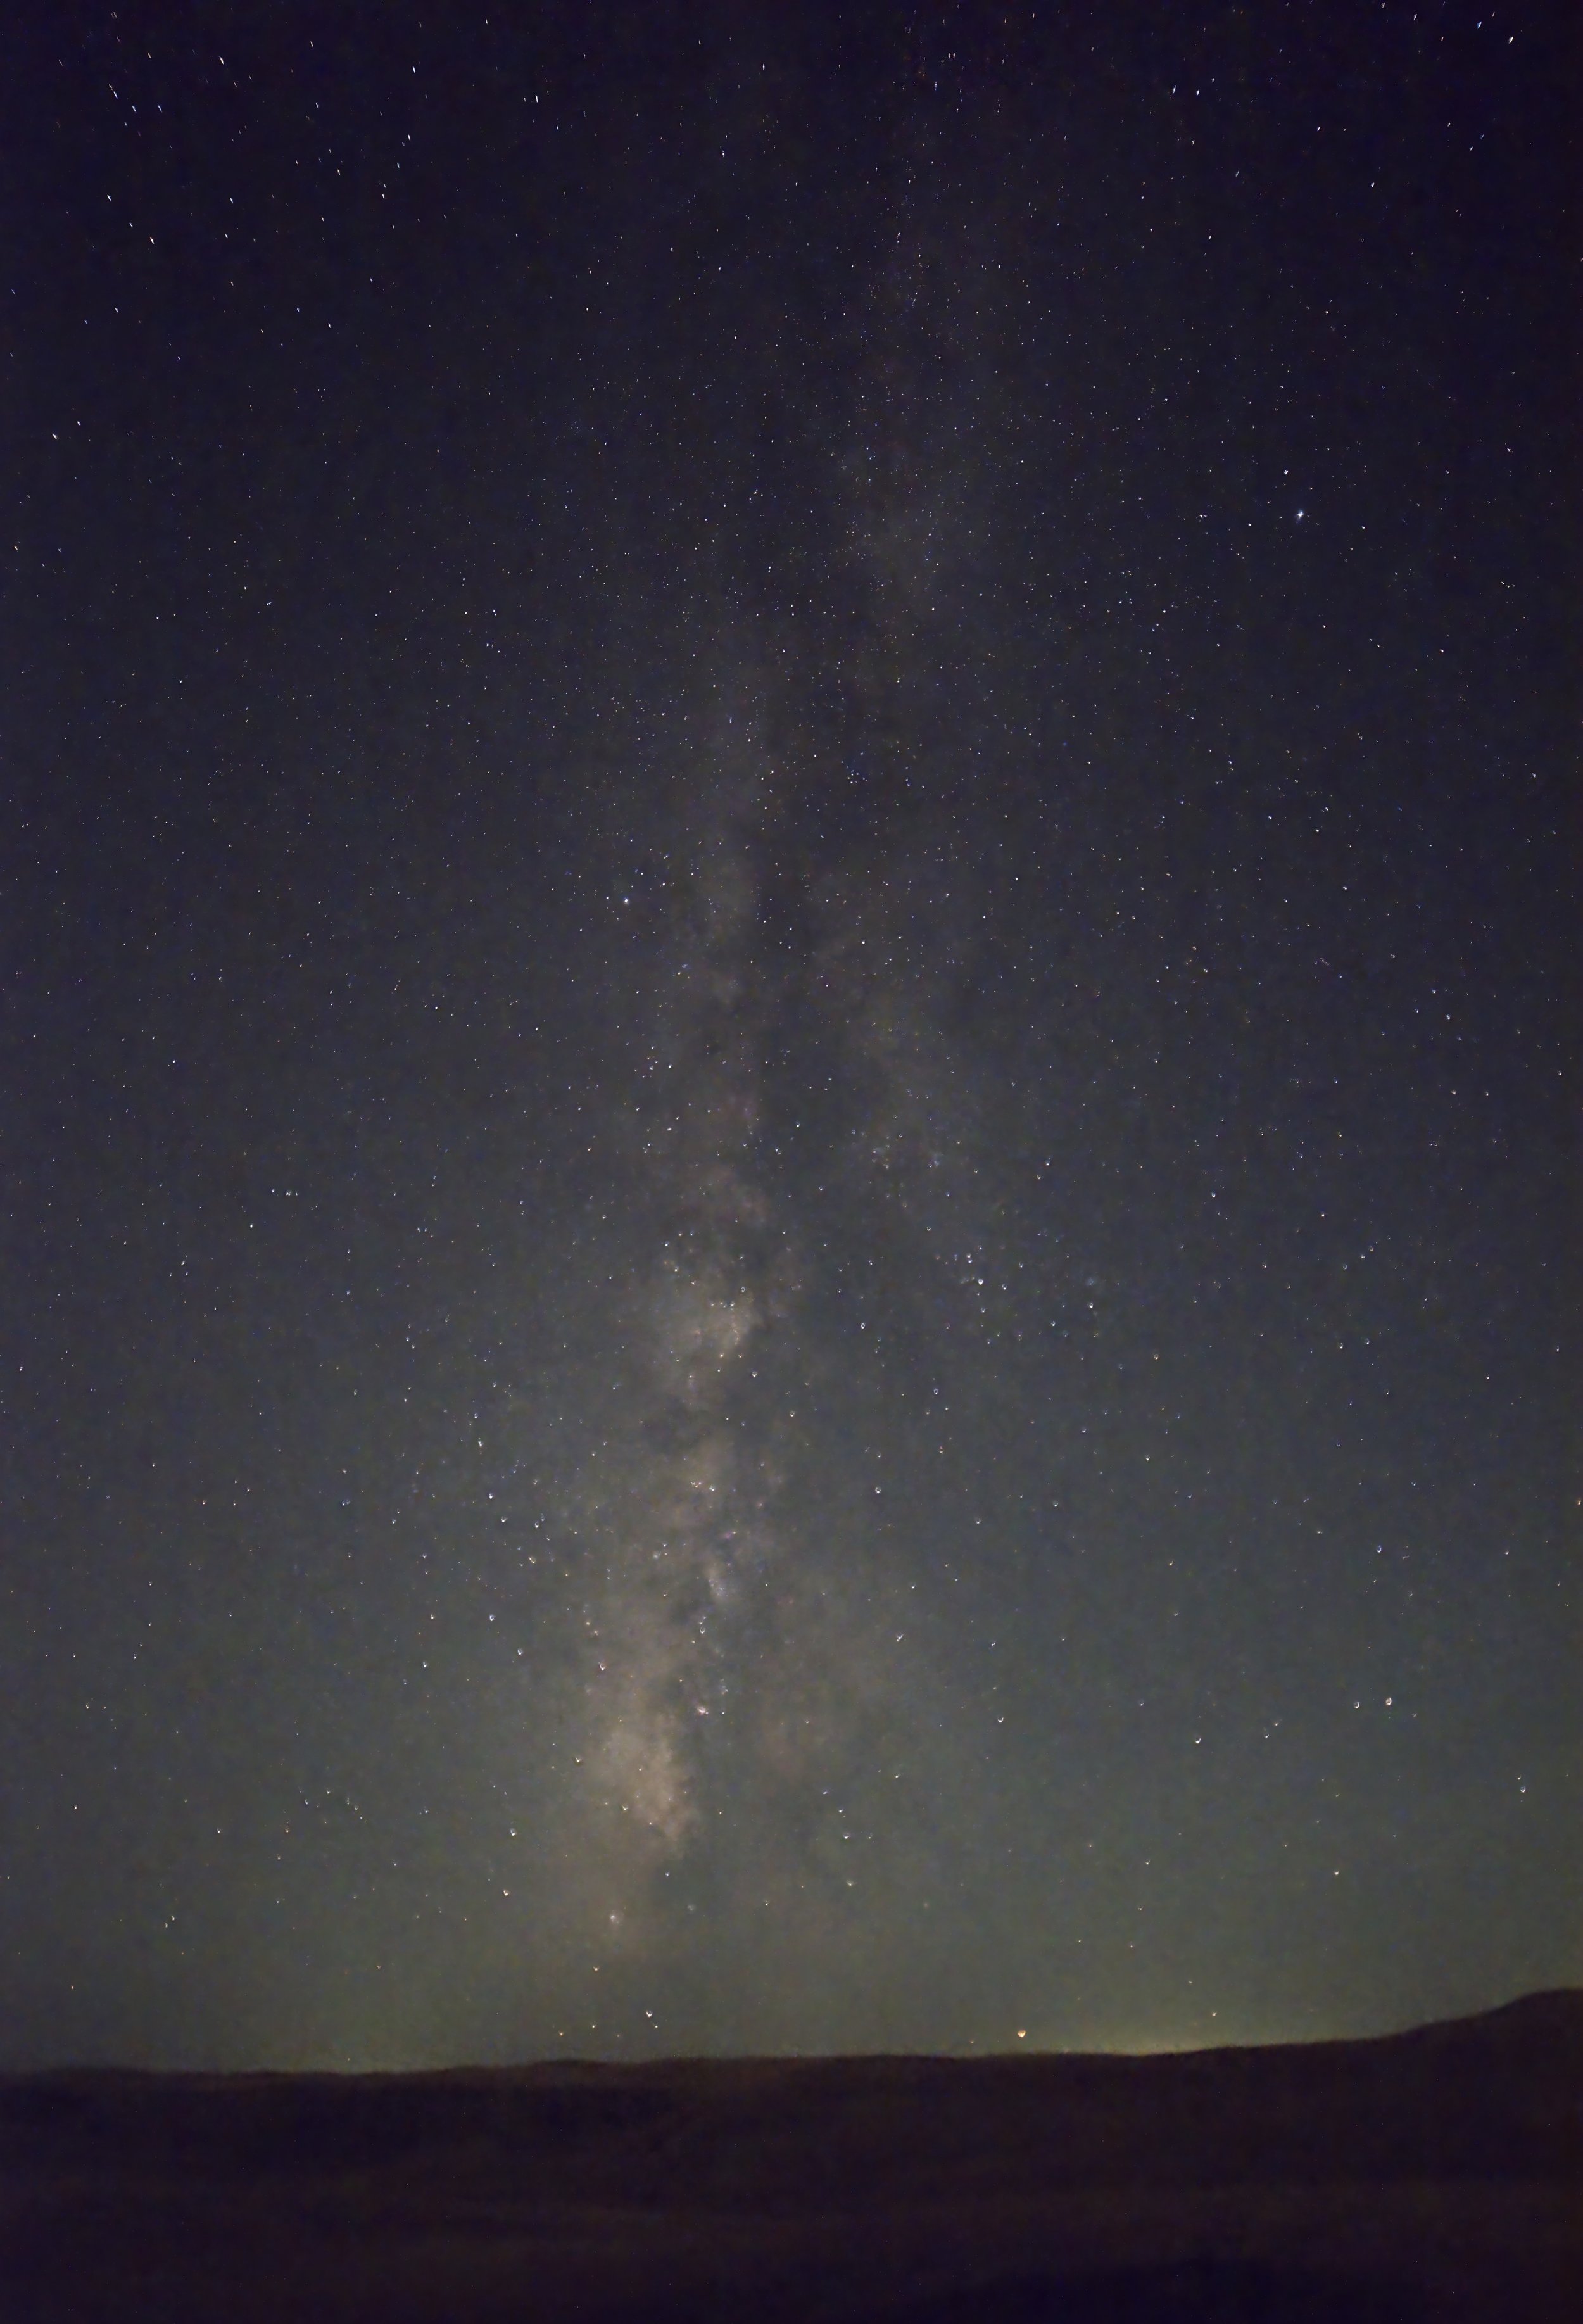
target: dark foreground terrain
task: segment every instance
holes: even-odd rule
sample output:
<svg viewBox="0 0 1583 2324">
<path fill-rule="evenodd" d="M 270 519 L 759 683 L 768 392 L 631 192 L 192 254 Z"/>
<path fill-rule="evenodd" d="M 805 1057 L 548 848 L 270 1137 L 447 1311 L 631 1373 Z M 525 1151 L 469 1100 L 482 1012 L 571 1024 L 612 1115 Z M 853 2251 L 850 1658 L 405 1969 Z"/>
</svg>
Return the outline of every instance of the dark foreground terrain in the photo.
<svg viewBox="0 0 1583 2324">
<path fill-rule="evenodd" d="M 520 2324 L 540 2319 L 919 2324 L 1426 2324 L 1429 2319 L 1583 2320 L 1583 1993 L 1536 1997 L 1485 2016 L 1377 2040 L 1152 2058 L 1026 2056 L 974 2061 L 906 2058 L 538 2067 L 401 2076 L 172 2076 L 83 2070 L 0 2079 L 0 2314 L 11 2324 L 346 2321 L 352 2324 Z"/>
</svg>

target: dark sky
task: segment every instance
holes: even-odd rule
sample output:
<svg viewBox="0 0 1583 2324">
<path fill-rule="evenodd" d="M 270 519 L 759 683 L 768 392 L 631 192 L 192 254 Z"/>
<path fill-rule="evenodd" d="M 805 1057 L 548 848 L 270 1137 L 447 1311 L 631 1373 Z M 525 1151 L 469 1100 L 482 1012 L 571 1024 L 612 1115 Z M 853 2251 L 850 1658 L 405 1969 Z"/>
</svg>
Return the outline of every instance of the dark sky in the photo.
<svg viewBox="0 0 1583 2324">
<path fill-rule="evenodd" d="M 1576 280 L 1569 11 L 1442 5 L 480 9 L 336 5 L 18 10 L 4 35 L 3 1302 L 0 1305 L 0 2061 L 359 2066 L 665 2051 L 1181 2043 L 1372 2031 L 1583 1978 L 1571 1001 Z"/>
</svg>

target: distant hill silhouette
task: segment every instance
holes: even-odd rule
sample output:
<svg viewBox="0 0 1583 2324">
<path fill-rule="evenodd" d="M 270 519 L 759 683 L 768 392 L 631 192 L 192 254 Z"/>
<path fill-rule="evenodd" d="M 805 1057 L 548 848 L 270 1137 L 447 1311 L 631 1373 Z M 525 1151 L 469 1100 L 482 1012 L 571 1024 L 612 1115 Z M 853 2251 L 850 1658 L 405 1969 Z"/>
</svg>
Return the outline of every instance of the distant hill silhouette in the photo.
<svg viewBox="0 0 1583 2324">
<path fill-rule="evenodd" d="M 373 2324 L 511 2324 L 531 2317 L 657 2324 L 743 2318 L 849 2324 L 1257 2324 L 1583 2318 L 1583 1992 L 1535 1994 L 1486 2014 L 1375 2038 L 1154 2056 L 1044 2055 L 678 2061 L 622 2067 L 571 2062 L 405 2075 L 205 2075 L 76 2070 L 0 2078 L 0 2310 L 18 2324 L 337 2319 Z"/>
</svg>

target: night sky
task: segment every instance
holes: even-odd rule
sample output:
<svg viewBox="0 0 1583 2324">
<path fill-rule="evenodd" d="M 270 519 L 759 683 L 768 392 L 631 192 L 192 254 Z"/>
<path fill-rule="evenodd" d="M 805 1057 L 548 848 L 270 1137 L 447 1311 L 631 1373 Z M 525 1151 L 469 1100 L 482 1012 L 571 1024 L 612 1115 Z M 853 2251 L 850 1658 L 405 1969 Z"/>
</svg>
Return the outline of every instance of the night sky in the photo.
<svg viewBox="0 0 1583 2324">
<path fill-rule="evenodd" d="M 0 120 L 4 1072 L 0 1146 L 0 2061 L 366 2067 L 706 2051 L 1153 2046 L 1367 2033 L 1583 1979 L 1572 1008 L 1577 263 L 1570 12 L 1497 5 L 1009 8 L 410 7 L 367 5 L 19 9 L 6 28 Z"/>
</svg>

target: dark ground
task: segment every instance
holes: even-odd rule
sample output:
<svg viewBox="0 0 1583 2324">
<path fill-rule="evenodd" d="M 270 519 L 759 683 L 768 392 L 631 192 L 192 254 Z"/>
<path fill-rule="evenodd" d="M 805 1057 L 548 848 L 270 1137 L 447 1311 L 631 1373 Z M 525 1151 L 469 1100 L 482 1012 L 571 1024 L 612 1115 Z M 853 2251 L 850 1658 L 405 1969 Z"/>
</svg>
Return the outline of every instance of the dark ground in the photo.
<svg viewBox="0 0 1583 2324">
<path fill-rule="evenodd" d="M 1164 2324 L 1164 2319 L 1289 2324 L 1321 2319 L 1569 2319 L 1583 2316 L 1583 1992 L 1534 1997 L 1485 2016 L 1370 2041 L 1155 2057 L 875 2058 L 577 2065 L 377 2077 L 167 2075 L 71 2070 L 0 2080 L 1 2278 L 7 2324 L 334 2319 L 365 2324 L 518 2324 L 518 2319 L 885 2319 L 887 2324 Z"/>
</svg>

